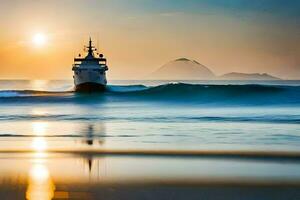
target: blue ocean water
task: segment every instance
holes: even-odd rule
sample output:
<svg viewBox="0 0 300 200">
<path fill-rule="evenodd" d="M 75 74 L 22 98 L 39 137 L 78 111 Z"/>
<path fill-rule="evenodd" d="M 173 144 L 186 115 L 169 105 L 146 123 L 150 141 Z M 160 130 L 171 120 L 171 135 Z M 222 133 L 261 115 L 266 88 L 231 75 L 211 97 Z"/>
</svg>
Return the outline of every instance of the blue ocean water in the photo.
<svg viewBox="0 0 300 200">
<path fill-rule="evenodd" d="M 257 150 L 282 151 L 287 150 L 300 151 L 300 81 L 266 81 L 262 82 L 246 81 L 116 81 L 110 82 L 105 93 L 81 94 L 73 92 L 72 81 L 45 81 L 41 80 L 31 81 L 25 81 L 1 80 L 0 85 L 0 137 L 1 149 L 60 148 L 78 149 L 82 148 L 137 149 L 214 150 L 227 149 L 244 150 Z"/>
</svg>

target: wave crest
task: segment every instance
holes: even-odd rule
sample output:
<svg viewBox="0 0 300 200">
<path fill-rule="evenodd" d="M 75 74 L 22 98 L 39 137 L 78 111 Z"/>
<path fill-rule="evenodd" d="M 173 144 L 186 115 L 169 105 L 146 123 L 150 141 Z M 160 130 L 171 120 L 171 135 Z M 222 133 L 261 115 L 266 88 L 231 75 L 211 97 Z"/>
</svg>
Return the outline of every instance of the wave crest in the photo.
<svg viewBox="0 0 300 200">
<path fill-rule="evenodd" d="M 52 100 L 56 102 L 62 101 L 79 102 L 95 102 L 111 100 L 116 101 L 170 101 L 180 103 L 184 103 L 188 102 L 199 103 L 244 104 L 248 104 L 252 105 L 257 104 L 300 104 L 300 86 L 289 86 L 267 85 L 218 85 L 196 84 L 174 83 L 165 84 L 151 87 L 149 87 L 142 85 L 132 85 L 124 86 L 112 85 L 107 87 L 107 91 L 103 93 L 82 94 L 78 94 L 71 91 L 59 92 L 45 91 L 23 90 L 0 91 L 0 101 L 10 102 L 14 100 L 23 101 L 36 101 L 41 102 L 46 101 L 48 102 Z"/>
</svg>

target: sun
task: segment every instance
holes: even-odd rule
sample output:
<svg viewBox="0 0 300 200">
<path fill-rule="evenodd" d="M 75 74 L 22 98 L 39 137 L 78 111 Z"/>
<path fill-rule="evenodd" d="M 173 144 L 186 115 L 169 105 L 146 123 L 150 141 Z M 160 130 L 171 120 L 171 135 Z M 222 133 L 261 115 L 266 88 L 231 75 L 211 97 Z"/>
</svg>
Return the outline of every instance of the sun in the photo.
<svg viewBox="0 0 300 200">
<path fill-rule="evenodd" d="M 47 38 L 45 34 L 41 33 L 37 33 L 33 36 L 32 40 L 33 44 L 39 47 L 45 45 L 47 41 Z"/>
</svg>

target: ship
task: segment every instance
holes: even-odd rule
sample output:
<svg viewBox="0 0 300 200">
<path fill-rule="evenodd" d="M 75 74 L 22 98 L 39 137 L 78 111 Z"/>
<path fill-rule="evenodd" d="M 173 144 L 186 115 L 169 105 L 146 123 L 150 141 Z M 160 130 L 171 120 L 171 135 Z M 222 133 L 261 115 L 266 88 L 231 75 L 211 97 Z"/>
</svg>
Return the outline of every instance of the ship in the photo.
<svg viewBox="0 0 300 200">
<path fill-rule="evenodd" d="M 74 81 L 75 89 L 76 92 L 91 92 L 104 91 L 107 85 L 106 72 L 108 70 L 107 61 L 103 54 L 97 52 L 97 49 L 93 45 L 90 37 L 88 46 L 84 46 L 84 50 L 88 54 L 84 57 L 82 57 L 81 54 L 74 58 L 74 63 L 72 69 L 74 73 L 73 77 Z"/>
</svg>

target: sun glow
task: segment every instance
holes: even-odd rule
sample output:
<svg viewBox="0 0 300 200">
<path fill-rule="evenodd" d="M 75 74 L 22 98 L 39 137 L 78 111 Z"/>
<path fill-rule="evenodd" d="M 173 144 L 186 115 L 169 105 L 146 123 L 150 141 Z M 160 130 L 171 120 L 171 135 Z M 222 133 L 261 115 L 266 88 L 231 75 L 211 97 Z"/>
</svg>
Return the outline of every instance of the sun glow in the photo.
<svg viewBox="0 0 300 200">
<path fill-rule="evenodd" d="M 46 140 L 42 137 L 35 137 L 33 140 L 31 145 L 34 151 L 38 152 L 42 152 L 46 150 L 47 148 L 47 144 Z"/>
<path fill-rule="evenodd" d="M 29 184 L 27 188 L 26 195 L 26 199 L 31 200 L 49 200 L 53 199 L 54 195 L 55 187 L 54 183 L 51 178 L 49 171 L 46 166 L 38 164 L 36 164 L 32 166 L 32 167 L 29 174 Z"/>
<path fill-rule="evenodd" d="M 33 122 L 32 124 L 33 134 L 38 135 L 36 136 L 44 135 L 46 133 L 48 124 L 45 122 Z"/>
<path fill-rule="evenodd" d="M 45 34 L 41 33 L 37 33 L 33 36 L 32 41 L 34 44 L 34 45 L 39 47 L 45 45 L 47 41 L 47 38 Z"/>
</svg>

